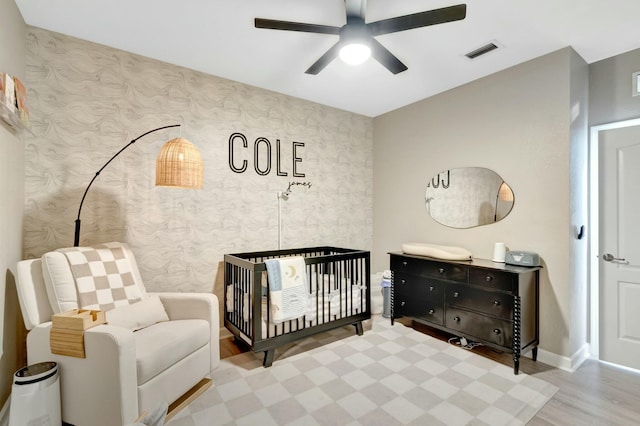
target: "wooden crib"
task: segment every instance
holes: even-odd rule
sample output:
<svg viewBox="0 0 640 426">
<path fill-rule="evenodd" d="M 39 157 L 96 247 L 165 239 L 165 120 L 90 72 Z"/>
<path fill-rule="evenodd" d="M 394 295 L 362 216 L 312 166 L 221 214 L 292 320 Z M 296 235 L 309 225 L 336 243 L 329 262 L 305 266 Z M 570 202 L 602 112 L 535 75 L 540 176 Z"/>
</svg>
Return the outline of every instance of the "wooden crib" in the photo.
<svg viewBox="0 0 640 426">
<path fill-rule="evenodd" d="M 265 351 L 263 366 L 270 367 L 273 361 L 276 348 L 313 334 L 348 325 L 354 325 L 359 336 L 363 334 L 362 321 L 371 318 L 370 299 L 370 252 L 334 247 L 314 247 L 295 249 L 233 254 L 225 254 L 224 325 L 238 339 L 248 344 L 254 352 Z M 310 296 L 309 311 L 303 317 L 276 324 L 272 322 L 265 260 L 294 256 L 304 257 Z"/>
</svg>

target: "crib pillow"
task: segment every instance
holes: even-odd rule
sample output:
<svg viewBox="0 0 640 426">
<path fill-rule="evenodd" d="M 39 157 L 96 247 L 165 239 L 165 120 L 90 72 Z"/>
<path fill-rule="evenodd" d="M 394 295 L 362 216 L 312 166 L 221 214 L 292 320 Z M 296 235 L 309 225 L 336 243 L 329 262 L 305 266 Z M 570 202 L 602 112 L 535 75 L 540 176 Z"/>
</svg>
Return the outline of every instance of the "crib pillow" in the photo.
<svg viewBox="0 0 640 426">
<path fill-rule="evenodd" d="M 424 256 L 446 260 L 471 260 L 472 256 L 471 252 L 463 248 L 425 243 L 405 243 L 401 245 L 403 253 Z"/>
</svg>

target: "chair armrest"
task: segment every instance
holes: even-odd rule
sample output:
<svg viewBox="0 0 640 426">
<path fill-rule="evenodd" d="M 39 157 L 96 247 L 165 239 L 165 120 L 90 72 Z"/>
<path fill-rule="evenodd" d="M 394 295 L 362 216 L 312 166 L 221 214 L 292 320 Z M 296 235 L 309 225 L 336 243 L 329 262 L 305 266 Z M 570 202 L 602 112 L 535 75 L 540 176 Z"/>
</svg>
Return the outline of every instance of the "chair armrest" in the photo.
<svg viewBox="0 0 640 426">
<path fill-rule="evenodd" d="M 209 322 L 211 334 L 211 372 L 218 366 L 220 360 L 219 339 L 219 308 L 217 296 L 211 293 L 194 293 L 166 292 L 150 293 L 150 295 L 154 294 L 159 296 L 170 320 L 189 319 L 203 319 Z"/>
<path fill-rule="evenodd" d="M 170 292 L 161 292 L 155 293 L 149 292 L 148 295 L 155 295 L 159 296 L 170 320 L 187 319 L 204 319 L 211 322 L 216 321 L 215 328 L 219 328 L 218 309 L 218 300 L 216 296 L 210 293 L 192 293 Z"/>
<path fill-rule="evenodd" d="M 59 367 L 62 410 L 62 418 L 67 423 L 79 425 L 88 424 L 97 425 L 118 423 L 123 424 L 129 423 L 138 416 L 136 353 L 133 332 L 122 327 L 107 325 L 100 325 L 85 331 L 84 337 L 85 353 L 86 357 L 82 358 L 53 354 L 50 350 L 50 333 L 52 322 L 47 322 L 37 326 L 30 331 L 27 337 L 28 364 L 50 361 L 56 362 Z"/>
</svg>

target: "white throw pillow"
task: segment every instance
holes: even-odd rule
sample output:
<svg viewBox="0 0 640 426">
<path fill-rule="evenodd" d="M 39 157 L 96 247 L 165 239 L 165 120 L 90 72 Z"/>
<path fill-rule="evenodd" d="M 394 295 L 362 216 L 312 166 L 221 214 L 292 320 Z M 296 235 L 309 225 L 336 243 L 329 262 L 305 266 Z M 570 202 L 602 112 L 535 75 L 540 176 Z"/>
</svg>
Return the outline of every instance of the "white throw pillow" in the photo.
<svg viewBox="0 0 640 426">
<path fill-rule="evenodd" d="M 108 324 L 127 328 L 133 331 L 139 330 L 162 321 L 168 321 L 169 318 L 158 295 L 152 295 L 138 302 L 112 309 L 106 312 L 106 319 Z"/>
</svg>

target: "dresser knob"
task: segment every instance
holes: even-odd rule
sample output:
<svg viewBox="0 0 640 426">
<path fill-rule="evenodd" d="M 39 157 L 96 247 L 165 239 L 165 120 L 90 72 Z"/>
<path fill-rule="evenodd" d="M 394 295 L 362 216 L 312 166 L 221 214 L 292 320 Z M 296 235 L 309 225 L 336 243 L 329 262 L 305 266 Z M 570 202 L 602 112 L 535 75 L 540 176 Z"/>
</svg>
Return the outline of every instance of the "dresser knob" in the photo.
<svg viewBox="0 0 640 426">
<path fill-rule="evenodd" d="M 429 290 L 430 292 L 434 291 L 435 287 L 433 286 L 429 286 Z"/>
<path fill-rule="evenodd" d="M 459 293 L 458 292 L 454 292 L 453 295 L 454 298 L 458 298 L 459 297 Z"/>
<path fill-rule="evenodd" d="M 400 306 L 405 306 L 405 301 L 402 301 L 400 304 Z"/>
<path fill-rule="evenodd" d="M 498 300 L 494 300 L 493 304 L 496 306 L 500 306 L 501 302 Z"/>
<path fill-rule="evenodd" d="M 445 270 L 444 268 L 439 268 L 438 271 L 440 274 L 444 274 Z"/>
<path fill-rule="evenodd" d="M 407 266 L 408 262 L 404 261 L 402 263 L 403 266 Z"/>
<path fill-rule="evenodd" d="M 493 280 L 493 277 L 488 275 L 488 277 L 487 275 L 485 279 L 487 283 L 488 282 L 489 282 Z"/>
<path fill-rule="evenodd" d="M 405 279 L 401 279 L 401 284 L 405 284 L 406 283 Z"/>
<path fill-rule="evenodd" d="M 452 319 L 457 322 L 458 322 L 460 321 L 460 317 L 456 316 Z"/>
<path fill-rule="evenodd" d="M 435 312 L 435 310 L 433 309 L 429 309 L 428 312 L 428 314 L 433 315 Z"/>
<path fill-rule="evenodd" d="M 501 334 L 501 333 L 500 329 L 494 329 L 493 332 L 497 335 Z"/>
</svg>

